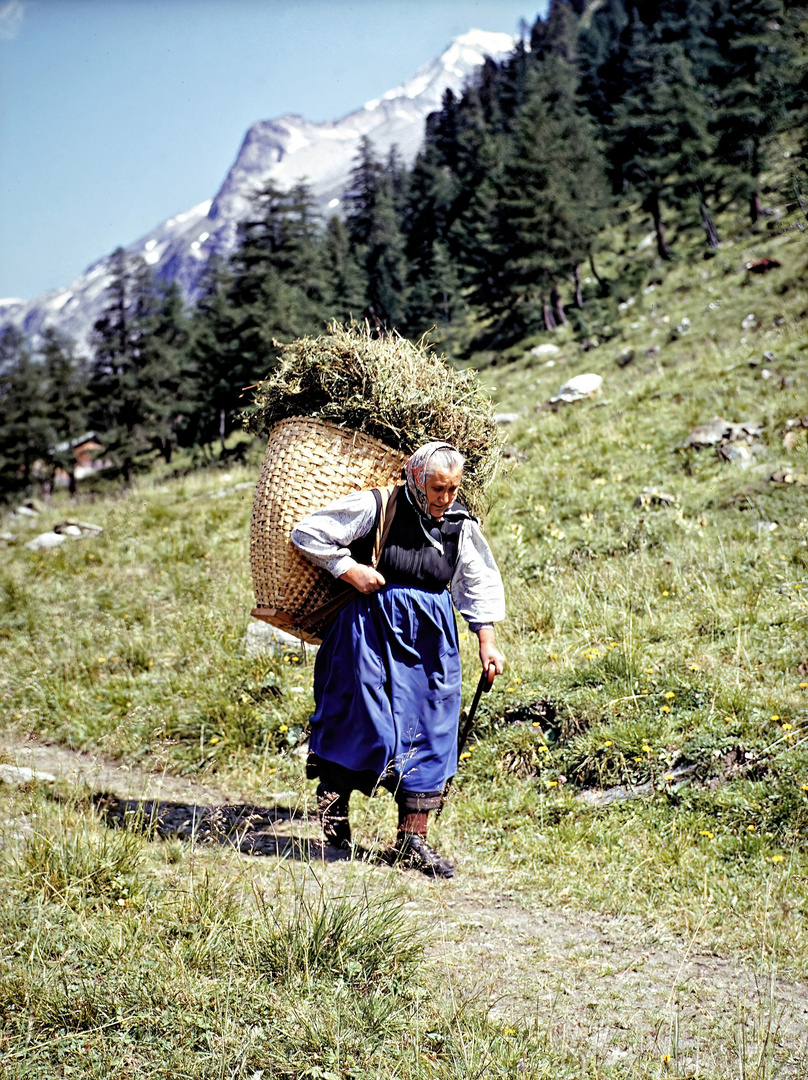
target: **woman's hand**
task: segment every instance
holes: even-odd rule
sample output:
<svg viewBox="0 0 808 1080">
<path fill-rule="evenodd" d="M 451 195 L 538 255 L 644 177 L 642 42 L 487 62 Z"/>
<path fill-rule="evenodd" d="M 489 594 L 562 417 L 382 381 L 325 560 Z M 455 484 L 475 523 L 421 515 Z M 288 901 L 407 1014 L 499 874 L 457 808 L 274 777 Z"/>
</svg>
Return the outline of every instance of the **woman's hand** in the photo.
<svg viewBox="0 0 808 1080">
<path fill-rule="evenodd" d="M 483 627 L 478 632 L 480 657 L 483 668 L 488 674 L 488 683 L 493 683 L 495 677 L 503 672 L 505 661 L 504 656 L 495 645 L 495 633 L 492 627 Z"/>
<path fill-rule="evenodd" d="M 377 592 L 386 583 L 384 577 L 372 567 L 364 564 L 356 563 L 340 576 L 340 580 L 344 581 L 361 593 L 366 594 Z"/>
</svg>

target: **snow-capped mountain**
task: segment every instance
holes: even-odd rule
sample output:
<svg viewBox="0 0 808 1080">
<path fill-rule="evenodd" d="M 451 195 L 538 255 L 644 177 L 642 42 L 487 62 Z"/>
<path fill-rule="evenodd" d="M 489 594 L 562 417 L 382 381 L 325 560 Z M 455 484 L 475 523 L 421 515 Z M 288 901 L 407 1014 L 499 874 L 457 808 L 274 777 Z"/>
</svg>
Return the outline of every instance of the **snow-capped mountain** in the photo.
<svg viewBox="0 0 808 1080">
<path fill-rule="evenodd" d="M 509 34 L 473 30 L 456 38 L 442 55 L 423 67 L 409 81 L 338 120 L 315 124 L 292 114 L 256 123 L 248 131 L 233 165 L 214 199 L 161 223 L 149 233 L 125 247 L 130 254 L 142 256 L 164 279 L 177 281 L 190 299 L 212 254 L 228 255 L 235 243 L 237 222 L 246 214 L 251 195 L 270 180 L 284 189 L 305 178 L 324 214 L 337 212 L 360 142 L 366 135 L 382 159 L 395 144 L 404 163 L 412 164 L 422 141 L 426 116 L 439 108 L 446 88 L 458 93 L 472 72 L 483 63 L 486 55 L 498 60 L 512 51 L 516 40 Z M 0 325 L 14 324 L 33 336 L 52 324 L 83 345 L 101 308 L 104 292 L 110 280 L 108 254 L 89 267 L 74 283 L 29 302 L 0 299 Z"/>
</svg>

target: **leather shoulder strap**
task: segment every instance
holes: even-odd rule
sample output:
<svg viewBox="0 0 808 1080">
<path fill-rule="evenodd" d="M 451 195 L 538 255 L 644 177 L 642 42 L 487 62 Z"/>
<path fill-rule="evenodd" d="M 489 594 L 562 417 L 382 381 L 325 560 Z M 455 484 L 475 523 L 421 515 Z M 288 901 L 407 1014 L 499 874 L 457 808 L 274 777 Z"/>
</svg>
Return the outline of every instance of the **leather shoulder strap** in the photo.
<svg viewBox="0 0 808 1080">
<path fill-rule="evenodd" d="M 381 500 L 371 560 L 371 565 L 376 568 L 391 528 L 395 513 L 398 494 L 402 485 L 394 485 L 393 487 L 381 489 L 374 489 L 374 495 Z"/>
</svg>

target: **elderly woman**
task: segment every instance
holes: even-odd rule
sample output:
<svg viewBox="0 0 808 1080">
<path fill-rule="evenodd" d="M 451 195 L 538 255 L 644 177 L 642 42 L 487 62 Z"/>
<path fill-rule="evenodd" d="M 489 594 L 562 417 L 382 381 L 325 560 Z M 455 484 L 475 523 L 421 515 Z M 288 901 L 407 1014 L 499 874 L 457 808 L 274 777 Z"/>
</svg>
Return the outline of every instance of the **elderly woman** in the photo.
<svg viewBox="0 0 808 1080">
<path fill-rule="evenodd" d="M 392 525 L 376 569 L 369 565 L 368 543 L 377 524 L 377 502 L 371 490 L 348 495 L 302 520 L 292 532 L 292 541 L 306 556 L 357 590 L 325 634 L 314 668 L 315 711 L 312 717 L 308 776 L 319 778 L 318 803 L 325 838 L 336 847 L 350 847 L 349 798 L 354 788 L 370 795 L 382 784 L 393 792 L 400 812 L 396 849 L 400 863 L 433 876 L 452 877 L 455 867 L 427 843 L 428 812 L 440 808 L 446 786 L 456 771 L 461 675 L 457 632 L 452 602 L 478 638 L 480 659 L 490 681 L 503 670 L 504 658 L 496 646 L 493 624 L 505 617 L 502 579 L 476 520 L 456 499 L 462 478 L 464 459 L 448 442 L 430 442 L 413 453 L 406 466 L 406 485 L 398 497 Z"/>
</svg>

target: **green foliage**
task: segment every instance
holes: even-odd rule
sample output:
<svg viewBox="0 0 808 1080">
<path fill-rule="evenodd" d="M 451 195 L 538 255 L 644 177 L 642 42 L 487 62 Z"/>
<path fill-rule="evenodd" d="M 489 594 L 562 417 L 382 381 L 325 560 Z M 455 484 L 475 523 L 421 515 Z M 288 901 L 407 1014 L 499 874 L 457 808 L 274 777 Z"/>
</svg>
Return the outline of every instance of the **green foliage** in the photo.
<svg viewBox="0 0 808 1080">
<path fill-rule="evenodd" d="M 358 896 L 348 893 L 334 897 L 328 895 L 319 882 L 309 883 L 296 881 L 292 901 L 279 910 L 265 897 L 258 897 L 266 934 L 257 946 L 259 961 L 274 981 L 315 983 L 325 979 L 336 979 L 355 986 L 383 985 L 389 994 L 407 985 L 422 958 L 426 937 L 410 921 L 394 896 L 371 896 L 366 886 Z"/>
<path fill-rule="evenodd" d="M 176 286 L 166 286 L 157 281 L 150 269 L 143 261 L 129 257 L 121 248 L 113 253 L 112 278 L 106 290 L 106 307 L 92 330 L 93 359 L 87 394 L 92 404 L 89 418 L 104 439 L 105 453 L 117 466 L 126 483 L 131 481 L 136 465 L 157 450 L 169 463 L 176 440 L 175 433 L 182 407 L 180 401 L 181 370 L 187 336 L 179 292 Z"/>
<path fill-rule="evenodd" d="M 0 496 L 7 500 L 14 495 L 31 490 L 35 463 L 47 457 L 52 431 L 45 402 L 44 374 L 32 358 L 24 335 L 12 327 L 6 327 L 0 336 Z"/>
<path fill-rule="evenodd" d="M 40 893 L 46 898 L 73 907 L 88 901 L 105 904 L 137 900 L 143 892 L 143 882 L 140 868 L 143 840 L 132 831 L 116 832 L 94 830 L 86 820 L 73 824 L 63 820 L 53 829 L 35 831 L 22 852 L 21 863 L 32 891 Z"/>
</svg>

